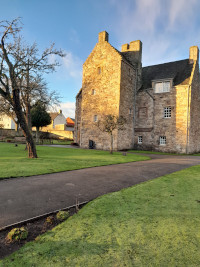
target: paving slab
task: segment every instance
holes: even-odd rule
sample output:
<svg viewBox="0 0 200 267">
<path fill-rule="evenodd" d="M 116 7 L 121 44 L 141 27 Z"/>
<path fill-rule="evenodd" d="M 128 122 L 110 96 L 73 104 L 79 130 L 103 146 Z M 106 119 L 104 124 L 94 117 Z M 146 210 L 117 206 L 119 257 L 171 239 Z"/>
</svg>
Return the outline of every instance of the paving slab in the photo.
<svg viewBox="0 0 200 267">
<path fill-rule="evenodd" d="M 73 205 L 78 201 L 80 202 L 89 201 L 101 195 L 111 192 L 117 191 L 123 188 L 129 187 L 142 182 L 196 165 L 200 164 L 200 157 L 196 156 L 182 156 L 160 155 L 148 155 L 152 160 L 145 161 L 106 166 L 90 168 L 72 171 L 27 177 L 6 179 L 0 181 L 0 228 L 24 220 Z"/>
</svg>

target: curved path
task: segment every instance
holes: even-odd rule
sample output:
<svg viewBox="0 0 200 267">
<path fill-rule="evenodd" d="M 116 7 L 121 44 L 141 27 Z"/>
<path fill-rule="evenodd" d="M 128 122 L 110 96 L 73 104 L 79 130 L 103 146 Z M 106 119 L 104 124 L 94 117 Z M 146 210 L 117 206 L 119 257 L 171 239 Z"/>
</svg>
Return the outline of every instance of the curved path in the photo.
<svg viewBox="0 0 200 267">
<path fill-rule="evenodd" d="M 123 164 L 90 168 L 66 172 L 34 176 L 23 178 L 9 179 L 0 181 L 0 228 L 5 226 L 11 224 L 50 212 L 55 210 L 64 208 L 76 204 L 76 201 L 82 202 L 91 200 L 101 195 L 134 185 L 151 179 L 183 169 L 191 166 L 200 164 L 200 157 L 190 156 L 152 155 L 147 154 L 152 160 L 147 161 L 127 163 Z"/>
</svg>

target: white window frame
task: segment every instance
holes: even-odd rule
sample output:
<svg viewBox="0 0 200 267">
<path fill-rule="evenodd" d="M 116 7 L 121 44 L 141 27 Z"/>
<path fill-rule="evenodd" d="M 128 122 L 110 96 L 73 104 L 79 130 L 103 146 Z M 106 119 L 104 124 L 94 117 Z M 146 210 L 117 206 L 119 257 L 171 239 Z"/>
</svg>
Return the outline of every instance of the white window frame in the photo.
<svg viewBox="0 0 200 267">
<path fill-rule="evenodd" d="M 157 93 L 165 93 L 170 92 L 171 88 L 171 82 L 170 80 L 167 80 L 163 81 L 155 81 L 154 84 L 154 92 Z"/>
<path fill-rule="evenodd" d="M 171 109 L 172 111 L 171 106 L 167 106 L 169 107 L 164 107 L 164 118 L 171 118 Z"/>
<path fill-rule="evenodd" d="M 138 144 L 142 144 L 143 142 L 143 136 L 138 136 Z"/>
<path fill-rule="evenodd" d="M 99 121 L 98 120 L 98 116 L 96 115 L 94 115 L 93 120 L 95 122 Z"/>
<path fill-rule="evenodd" d="M 160 136 L 159 139 L 159 144 L 163 146 L 164 145 L 166 145 L 166 136 Z"/>
</svg>

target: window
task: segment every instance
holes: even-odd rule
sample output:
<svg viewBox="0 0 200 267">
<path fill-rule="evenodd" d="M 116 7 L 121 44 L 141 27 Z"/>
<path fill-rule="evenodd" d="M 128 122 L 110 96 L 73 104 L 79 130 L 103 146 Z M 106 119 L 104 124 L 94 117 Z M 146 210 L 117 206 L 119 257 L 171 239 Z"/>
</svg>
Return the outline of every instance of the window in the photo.
<svg viewBox="0 0 200 267">
<path fill-rule="evenodd" d="M 163 82 L 156 82 L 155 85 L 155 93 L 159 93 L 170 92 L 170 81 L 165 81 Z"/>
<path fill-rule="evenodd" d="M 101 74 L 101 67 L 98 67 L 98 74 Z"/>
<path fill-rule="evenodd" d="M 166 136 L 160 136 L 160 140 L 158 141 L 160 141 L 160 145 L 166 145 Z"/>
<path fill-rule="evenodd" d="M 130 107 L 129 111 L 129 115 L 133 114 L 132 113 L 132 109 Z"/>
<path fill-rule="evenodd" d="M 143 138 L 142 136 L 138 136 L 138 144 L 142 144 Z"/>
<path fill-rule="evenodd" d="M 92 89 L 92 95 L 95 95 L 96 93 L 95 89 Z"/>
<path fill-rule="evenodd" d="M 164 110 L 164 118 L 171 118 L 171 107 L 165 107 Z"/>
<path fill-rule="evenodd" d="M 98 120 L 98 116 L 96 115 L 95 114 L 93 120 L 94 118 L 94 122 L 97 122 Z"/>
</svg>

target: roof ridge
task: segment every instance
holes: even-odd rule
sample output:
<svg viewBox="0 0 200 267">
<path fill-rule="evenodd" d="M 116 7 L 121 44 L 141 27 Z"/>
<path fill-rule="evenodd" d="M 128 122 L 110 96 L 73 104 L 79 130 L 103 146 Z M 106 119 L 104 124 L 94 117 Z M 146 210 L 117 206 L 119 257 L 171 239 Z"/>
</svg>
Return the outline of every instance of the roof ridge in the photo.
<svg viewBox="0 0 200 267">
<path fill-rule="evenodd" d="M 189 59 L 188 58 L 186 59 L 179 60 L 167 62 L 158 64 L 150 65 L 143 67 L 141 68 L 146 68 L 150 67 L 163 65 L 168 64 L 175 63 L 188 60 L 189 63 Z"/>
</svg>

